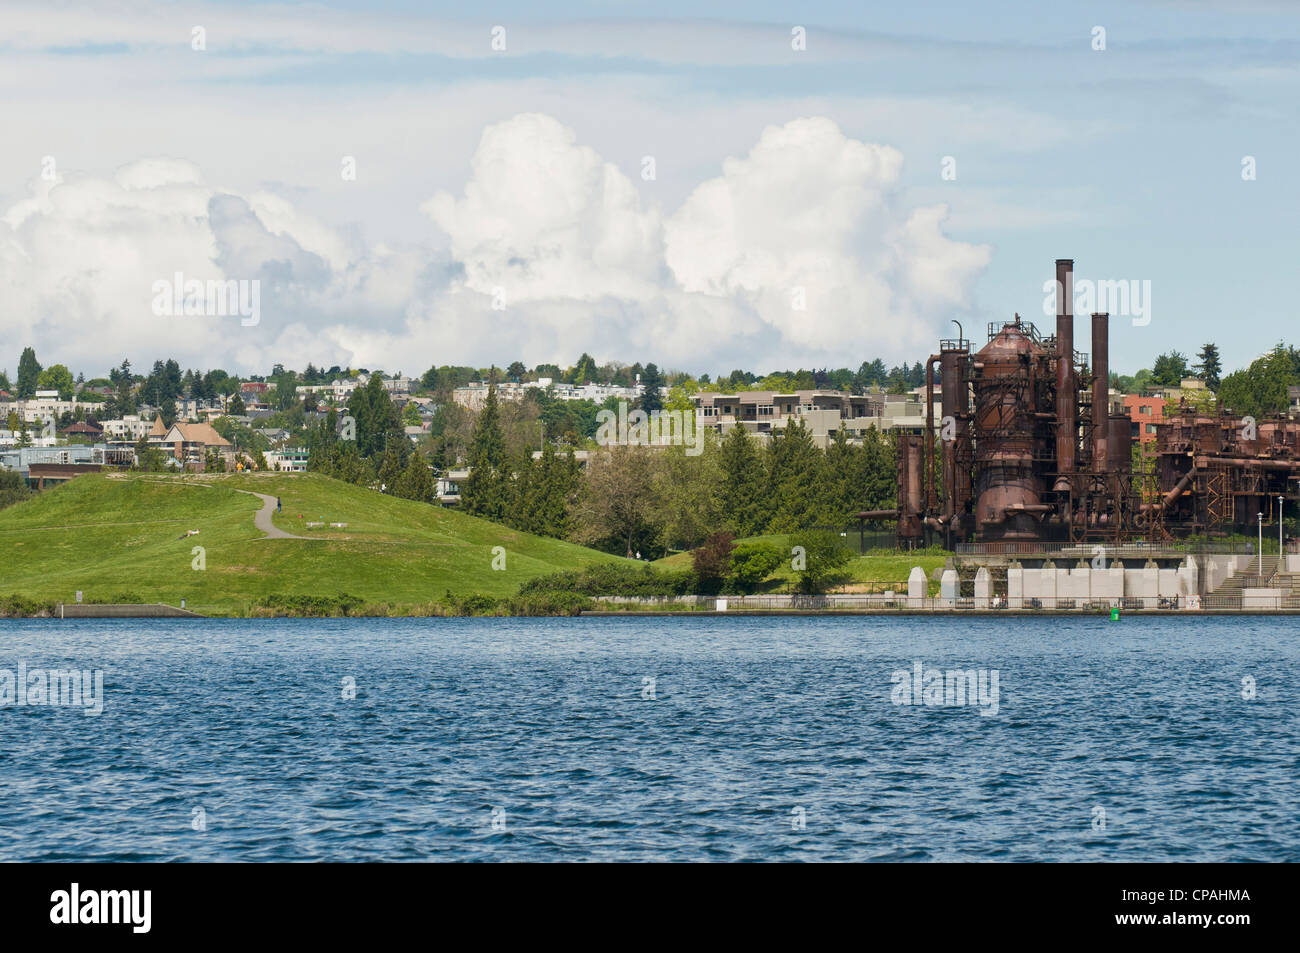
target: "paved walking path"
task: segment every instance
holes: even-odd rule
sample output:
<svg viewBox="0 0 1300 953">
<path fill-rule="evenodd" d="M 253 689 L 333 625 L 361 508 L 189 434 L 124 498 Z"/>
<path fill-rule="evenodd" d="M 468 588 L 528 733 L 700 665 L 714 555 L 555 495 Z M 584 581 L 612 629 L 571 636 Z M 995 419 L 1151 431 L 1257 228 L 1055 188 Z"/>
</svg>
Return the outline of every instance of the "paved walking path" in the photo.
<svg viewBox="0 0 1300 953">
<path fill-rule="evenodd" d="M 258 497 L 263 501 L 264 505 L 255 515 L 254 519 L 255 527 L 266 534 L 265 538 L 276 539 L 305 539 L 309 538 L 291 534 L 273 525 L 272 516 L 276 509 L 276 497 L 247 490 L 237 490 L 237 492 L 247 493 Z"/>
<path fill-rule="evenodd" d="M 278 528 L 273 524 L 272 516 L 276 509 L 276 497 L 231 487 L 234 491 L 256 496 L 263 501 L 263 507 L 254 515 L 255 528 L 266 534 L 263 538 L 276 539 L 310 539 L 314 537 L 305 537 L 292 534 Z M 211 484 L 201 483 L 185 483 L 169 480 L 146 480 L 140 481 L 165 484 L 211 488 Z M 109 479 L 127 479 L 112 474 Z M 184 522 L 175 520 L 169 522 Z M 90 525 L 103 525 L 101 524 L 86 524 Z"/>
</svg>

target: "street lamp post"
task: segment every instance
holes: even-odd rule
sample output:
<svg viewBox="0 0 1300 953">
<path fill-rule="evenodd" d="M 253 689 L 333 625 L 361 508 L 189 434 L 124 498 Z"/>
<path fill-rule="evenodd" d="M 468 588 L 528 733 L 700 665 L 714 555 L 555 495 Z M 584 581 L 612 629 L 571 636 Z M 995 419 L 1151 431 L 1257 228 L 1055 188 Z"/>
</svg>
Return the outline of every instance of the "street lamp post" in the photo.
<svg viewBox="0 0 1300 953">
<path fill-rule="evenodd" d="M 1262 521 L 1263 515 L 1261 511 L 1257 515 L 1259 530 L 1258 559 L 1258 576 L 1262 579 Z"/>
<path fill-rule="evenodd" d="M 1279 537 L 1279 573 L 1283 567 L 1283 526 L 1284 496 L 1278 495 L 1279 511 L 1278 519 Z"/>
</svg>

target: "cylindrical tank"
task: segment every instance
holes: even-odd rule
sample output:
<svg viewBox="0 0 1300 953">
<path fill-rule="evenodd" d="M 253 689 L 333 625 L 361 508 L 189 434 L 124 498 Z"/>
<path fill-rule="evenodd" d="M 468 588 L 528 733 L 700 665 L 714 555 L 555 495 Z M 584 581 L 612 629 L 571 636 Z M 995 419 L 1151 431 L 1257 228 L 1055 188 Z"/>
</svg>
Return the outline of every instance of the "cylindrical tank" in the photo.
<svg viewBox="0 0 1300 953">
<path fill-rule="evenodd" d="M 1129 416 L 1121 414 L 1115 414 L 1109 416 L 1109 436 L 1107 447 L 1110 470 L 1118 472 L 1128 472 L 1132 464 L 1131 450 L 1132 442 L 1132 422 Z"/>
<path fill-rule="evenodd" d="M 899 481 L 898 502 L 899 506 L 898 535 L 901 540 L 917 545 L 923 537 L 922 511 L 923 437 L 915 434 L 900 434 L 898 448 L 898 465 Z"/>
<path fill-rule="evenodd" d="M 1016 322 L 1004 326 L 974 358 L 979 371 L 975 379 L 976 485 L 976 519 L 979 532 L 989 539 L 1030 539 L 1040 537 L 1041 482 L 1034 472 L 1034 408 L 1026 402 L 1033 363 L 1042 358 L 1042 351 Z"/>
<path fill-rule="evenodd" d="M 1131 417 L 1124 414 L 1111 414 L 1108 419 L 1109 427 L 1107 448 L 1108 454 L 1108 469 L 1115 471 L 1127 471 L 1131 469 L 1132 427 Z"/>
</svg>

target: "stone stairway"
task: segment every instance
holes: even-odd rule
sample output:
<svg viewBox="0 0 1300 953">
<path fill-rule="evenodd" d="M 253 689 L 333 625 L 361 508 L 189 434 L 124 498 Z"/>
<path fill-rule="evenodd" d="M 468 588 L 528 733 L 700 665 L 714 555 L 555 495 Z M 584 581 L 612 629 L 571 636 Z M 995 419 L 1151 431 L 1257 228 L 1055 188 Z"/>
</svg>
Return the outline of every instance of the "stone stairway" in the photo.
<svg viewBox="0 0 1300 953">
<path fill-rule="evenodd" d="M 1239 569 L 1216 589 L 1212 595 L 1223 596 L 1240 592 L 1245 588 L 1272 588 L 1281 589 L 1284 594 L 1300 595 L 1300 573 L 1289 572 L 1279 568 L 1279 557 L 1265 555 L 1262 559 L 1262 576 L 1260 570 L 1261 560 L 1257 557 L 1251 559 L 1247 566 Z"/>
</svg>

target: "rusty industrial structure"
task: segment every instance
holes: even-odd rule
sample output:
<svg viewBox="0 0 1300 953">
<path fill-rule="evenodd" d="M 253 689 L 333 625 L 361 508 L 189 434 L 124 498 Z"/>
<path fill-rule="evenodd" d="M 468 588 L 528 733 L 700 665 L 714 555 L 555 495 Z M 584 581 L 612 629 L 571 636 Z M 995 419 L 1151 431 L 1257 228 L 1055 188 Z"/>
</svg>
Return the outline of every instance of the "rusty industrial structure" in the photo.
<svg viewBox="0 0 1300 953">
<path fill-rule="evenodd" d="M 1045 336 L 1017 314 L 1011 321 L 989 325 L 987 343 L 977 351 L 963 336 L 943 341 L 926 363 L 927 396 L 932 398 L 937 370 L 941 394 L 940 420 L 935 420 L 933 399 L 928 401 L 925 429 L 898 436 L 898 510 L 861 512 L 860 518 L 895 520 L 900 545 L 908 548 L 925 544 L 1061 542 L 1122 544 L 1138 541 L 1158 543 L 1195 534 L 1211 536 L 1254 531 L 1258 514 L 1275 520 L 1280 498 L 1295 500 L 1300 469 L 1300 422 L 1282 417 L 1258 421 L 1222 410 L 1208 414 L 1178 408 L 1158 428 L 1153 469 L 1134 473 L 1130 416 L 1111 412 L 1109 396 L 1109 315 L 1091 314 L 1091 358 L 1075 349 L 1072 259 L 1056 261 L 1057 312 L 1054 333 Z"/>
</svg>

